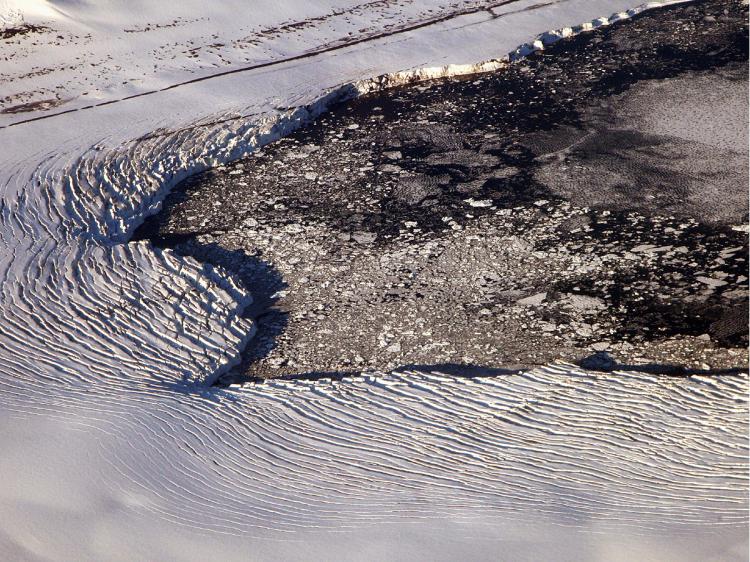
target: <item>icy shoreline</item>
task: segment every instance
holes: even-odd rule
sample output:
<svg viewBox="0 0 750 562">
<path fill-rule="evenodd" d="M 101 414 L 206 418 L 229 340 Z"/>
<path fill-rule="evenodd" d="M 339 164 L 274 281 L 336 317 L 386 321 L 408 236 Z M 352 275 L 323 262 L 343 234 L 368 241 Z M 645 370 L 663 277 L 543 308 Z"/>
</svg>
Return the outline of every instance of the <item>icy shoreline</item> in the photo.
<svg viewBox="0 0 750 562">
<path fill-rule="evenodd" d="M 509 50 L 537 30 L 591 17 L 593 9 L 620 9 L 625 1 L 572 1 L 477 24 L 470 32 L 459 28 L 423 29 L 393 43 L 377 43 L 378 62 L 364 49 L 298 66 L 201 84 L 2 129 L 0 232 L 0 311 L 0 419 L 5 453 L 0 463 L 6 482 L 0 489 L 0 511 L 6 524 L 0 535 L 0 551 L 7 559 L 247 559 L 246 555 L 345 558 L 355 550 L 365 559 L 403 555 L 454 558 L 471 546 L 475 558 L 496 558 L 499 542 L 506 553 L 550 558 L 563 545 L 570 558 L 601 558 L 617 550 L 626 558 L 653 553 L 684 559 L 723 551 L 737 556 L 745 546 L 746 498 L 737 483 L 746 481 L 746 378 L 691 379 L 680 384 L 640 374 L 592 374 L 566 366 L 544 368 L 521 376 L 475 381 L 438 374 L 387 374 L 339 383 L 269 383 L 237 392 L 205 388 L 231 365 L 253 328 L 239 315 L 248 297 L 220 271 L 144 243 L 126 243 L 137 224 L 156 210 L 167 191 L 188 174 L 233 160 L 307 122 L 340 97 L 446 73 L 476 72 L 477 66 L 439 66 L 444 59 L 486 60 L 503 45 Z M 388 75 L 393 68 L 432 68 Z M 708 527 L 713 540 L 690 534 Z M 489 60 L 487 71 L 505 63 Z M 360 81 L 366 75 L 392 78 Z M 665 534 L 673 540 L 659 547 Z"/>
<path fill-rule="evenodd" d="M 682 1 L 652 2 L 625 11 L 617 12 L 608 18 L 600 17 L 574 27 L 564 27 L 543 33 L 532 41 L 514 49 L 505 57 L 472 64 L 454 64 L 401 71 L 345 84 L 327 92 L 312 103 L 289 110 L 275 117 L 264 117 L 258 121 L 251 118 L 230 118 L 217 126 L 197 124 L 184 127 L 171 134 L 147 135 L 144 141 L 137 140 L 128 148 L 102 151 L 97 146 L 63 173 L 68 183 L 66 207 L 76 209 L 77 225 L 73 228 L 85 238 L 106 244 L 126 242 L 146 217 L 157 212 L 166 194 L 177 184 L 195 173 L 231 162 L 283 137 L 314 120 L 331 106 L 367 93 L 425 80 L 496 71 L 514 60 L 540 49 L 562 38 L 621 21 L 649 9 L 682 2 Z M 251 295 L 241 295 L 231 279 L 225 281 L 222 273 L 211 274 L 207 281 L 219 300 L 234 299 L 233 314 L 239 314 Z M 237 363 L 237 352 L 246 343 L 246 337 L 227 341 L 227 349 L 236 349 L 203 381 L 210 385 Z M 230 325 L 230 332 L 241 331 L 246 321 L 233 316 L 217 323 Z M 192 270 L 201 266 L 187 259 L 185 266 Z M 179 261 L 183 259 L 166 251 L 169 259 Z M 80 193 L 94 197 L 89 200 L 81 200 Z M 253 328 L 244 328 L 250 335 Z"/>
</svg>

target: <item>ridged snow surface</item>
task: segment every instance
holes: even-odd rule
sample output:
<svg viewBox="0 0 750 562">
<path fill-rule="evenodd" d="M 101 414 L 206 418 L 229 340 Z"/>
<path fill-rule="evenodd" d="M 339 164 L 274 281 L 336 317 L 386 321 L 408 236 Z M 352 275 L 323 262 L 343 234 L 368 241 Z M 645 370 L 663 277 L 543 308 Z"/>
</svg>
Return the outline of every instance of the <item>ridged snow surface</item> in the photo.
<svg viewBox="0 0 750 562">
<path fill-rule="evenodd" d="M 425 559 L 455 559 L 458 551 L 493 560 L 500 551 L 528 557 L 532 543 L 544 559 L 558 552 L 562 559 L 599 558 L 586 550 L 599 542 L 634 556 L 634 543 L 650 553 L 669 551 L 668 559 L 697 560 L 741 546 L 746 520 L 746 379 L 738 378 L 671 379 L 634 373 L 593 374 L 562 365 L 518 375 L 462 379 L 436 373 L 405 372 L 311 382 L 274 381 L 232 390 L 192 392 L 154 384 L 112 387 L 106 380 L 50 393 L 51 381 L 39 380 L 33 385 L 2 381 L 6 418 L 21 438 L 38 417 L 50 418 L 54 427 L 42 426 L 34 454 L 43 468 L 19 474 L 11 436 L 9 457 L 0 462 L 7 476 L 4 511 L 11 535 L 20 535 L 21 543 L 32 542 L 24 532 L 26 502 L 48 501 L 35 484 L 51 466 L 67 475 L 66 484 L 96 497 L 97 507 L 120 528 L 124 514 L 158 525 L 159 537 L 145 536 L 157 543 L 174 528 L 206 532 L 224 541 L 304 559 L 306 544 L 329 544 L 322 557 L 358 558 L 348 547 L 368 537 L 389 537 L 395 552 L 411 547 L 412 532 Z M 87 523 L 77 536 L 108 546 L 109 534 L 77 497 L 64 508 Z M 68 432 L 62 453 L 46 440 Z M 557 545 L 559 537 L 575 537 L 575 548 Z M 139 543 L 130 547 L 129 556 L 146 555 Z M 547 532 L 558 538 L 549 546 Z M 240 549 L 230 559 L 243 559 Z"/>
<path fill-rule="evenodd" d="M 240 314 L 250 299 L 224 271 L 127 238 L 147 214 L 155 212 L 169 188 L 192 173 L 237 158 L 311 120 L 333 101 L 383 87 L 424 78 L 499 68 L 506 52 L 516 57 L 557 38 L 636 13 L 623 11 L 578 28 L 563 26 L 627 7 L 626 1 L 568 1 L 540 5 L 519 0 L 494 6 L 494 17 L 469 11 L 420 27 L 351 45 L 307 59 L 229 75 L 112 103 L 49 117 L 55 110 L 1 116 L 0 186 L 0 475 L 0 556 L 9 560 L 249 559 L 455 559 L 459 558 L 560 559 L 706 559 L 707 554 L 743 557 L 747 501 L 747 378 L 741 377 L 666 379 L 635 373 L 594 374 L 556 365 L 522 375 L 475 379 L 411 372 L 372 375 L 338 381 L 273 382 L 222 391 L 207 386 L 234 363 L 254 329 Z M 83 10 L 84 3 L 29 2 L 45 17 Z M 14 22 L 23 21 L 23 2 L 4 2 Z M 541 30 L 560 28 L 518 48 Z M 460 60 L 488 60 L 475 65 L 447 65 Z M 298 56 L 290 40 L 285 58 Z"/>
</svg>

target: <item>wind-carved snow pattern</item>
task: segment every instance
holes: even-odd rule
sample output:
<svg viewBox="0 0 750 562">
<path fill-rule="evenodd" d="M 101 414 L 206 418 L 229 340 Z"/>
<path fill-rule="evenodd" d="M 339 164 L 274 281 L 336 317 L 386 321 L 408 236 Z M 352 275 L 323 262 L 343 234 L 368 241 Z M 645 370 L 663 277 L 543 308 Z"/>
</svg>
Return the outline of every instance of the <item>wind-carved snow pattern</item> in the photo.
<svg viewBox="0 0 750 562">
<path fill-rule="evenodd" d="M 89 484 L 120 510 L 145 518 L 232 536 L 300 540 L 333 529 L 351 532 L 396 523 L 435 531 L 447 520 L 480 545 L 503 539 L 511 521 L 536 522 L 537 529 L 563 525 L 605 533 L 608 537 L 669 532 L 684 537 L 709 524 L 719 537 L 738 538 L 746 521 L 746 377 L 666 379 L 636 373 L 592 374 L 567 365 L 551 366 L 521 375 L 469 379 L 437 373 L 383 373 L 335 381 L 276 381 L 223 391 L 206 387 L 235 363 L 254 328 L 241 314 L 250 297 L 226 272 L 128 238 L 144 217 L 157 211 L 168 190 L 190 174 L 239 158 L 307 123 L 332 104 L 370 91 L 423 79 L 495 70 L 508 63 L 501 59 L 475 64 L 416 69 L 344 84 L 304 106 L 274 114 L 222 115 L 171 131 L 157 131 L 111 150 L 104 137 L 79 157 L 61 149 L 31 156 L 5 170 L 0 216 L 1 279 L 0 286 L 0 400 L 3 424 L 12 432 L 48 419 L 96 444 L 86 460 L 94 466 Z M 511 53 L 513 59 L 567 35 L 619 20 L 659 4 L 653 3 L 589 24 L 548 33 Z M 28 534 L 11 525 L 0 547 L 34 551 Z M 18 500 L 8 490 L 0 495 L 0 513 L 23 522 Z M 22 475 L 25 465 L 11 454 L 2 467 Z M 333 551 L 347 543 L 346 532 L 325 539 Z M 70 462 L 78 450 L 73 448 L 48 462 Z"/>
</svg>

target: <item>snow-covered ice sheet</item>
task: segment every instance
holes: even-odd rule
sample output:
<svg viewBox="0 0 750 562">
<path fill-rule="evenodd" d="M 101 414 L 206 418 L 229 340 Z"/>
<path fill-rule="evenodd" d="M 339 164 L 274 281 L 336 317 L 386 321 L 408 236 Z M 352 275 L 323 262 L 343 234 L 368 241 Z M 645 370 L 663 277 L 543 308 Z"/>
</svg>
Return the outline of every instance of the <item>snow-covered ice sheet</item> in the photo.
<svg viewBox="0 0 750 562">
<path fill-rule="evenodd" d="M 157 210 L 166 190 L 191 173 L 235 158 L 309 120 L 333 100 L 412 78 L 495 68 L 503 62 L 449 67 L 444 65 L 499 59 L 549 29 L 561 29 L 535 44 L 582 29 L 568 27 L 630 8 L 628 0 L 401 2 L 221 2 L 114 2 L 1 0 L 0 25 L 6 31 L 0 54 L 0 279 L 0 473 L 0 554 L 5 559 L 399 559 L 479 558 L 672 559 L 742 558 L 746 544 L 746 378 L 659 380 L 642 375 L 598 375 L 553 367 L 520 377 L 474 380 L 407 372 L 332 383 L 273 383 L 226 392 L 205 387 L 232 364 L 254 328 L 239 315 L 249 298 L 222 271 L 127 238 L 146 215 Z"/>
<path fill-rule="evenodd" d="M 283 559 L 288 560 L 721 560 L 742 559 L 746 551 L 744 472 L 747 453 L 744 379 L 670 379 L 630 373 L 592 374 L 561 366 L 537 370 L 526 375 L 471 379 L 424 373 L 383 374 L 334 382 L 271 382 L 241 389 L 207 392 L 177 392 L 169 388 L 136 388 L 114 392 L 106 385 L 91 384 L 83 391 L 51 392 L 42 380 L 34 387 L 1 381 L 3 394 L 0 511 L 4 523 L 0 549 L 46 560 L 205 560 Z"/>
</svg>

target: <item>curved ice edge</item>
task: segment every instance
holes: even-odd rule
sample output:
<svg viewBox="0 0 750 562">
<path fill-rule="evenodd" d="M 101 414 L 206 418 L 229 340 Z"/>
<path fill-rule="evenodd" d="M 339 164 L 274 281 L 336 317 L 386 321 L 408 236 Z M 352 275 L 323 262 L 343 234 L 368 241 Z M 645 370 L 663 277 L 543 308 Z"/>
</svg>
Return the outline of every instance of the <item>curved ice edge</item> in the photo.
<svg viewBox="0 0 750 562">
<path fill-rule="evenodd" d="M 216 166 L 223 165 L 244 157 L 310 123 L 336 105 L 363 95 L 421 81 L 493 72 L 563 39 L 628 19 L 648 10 L 691 1 L 687 0 L 666 0 L 657 2 L 649 2 L 628 10 L 615 13 L 608 17 L 599 17 L 575 26 L 546 31 L 503 56 L 475 63 L 459 64 L 409 69 L 344 84 L 327 92 L 313 103 L 288 110 L 278 116 L 243 123 L 233 131 L 219 125 L 219 136 L 207 137 L 199 151 L 178 133 L 170 133 L 175 157 L 164 159 L 154 158 L 149 177 L 142 178 L 141 186 L 146 185 L 144 196 L 139 207 L 127 209 L 121 215 L 102 220 L 95 211 L 88 221 L 88 235 L 106 244 L 128 243 L 134 231 L 147 217 L 157 213 L 170 190 L 186 178 Z M 217 268 L 208 275 L 208 282 L 234 300 L 236 304 L 232 313 L 221 321 L 227 324 L 240 316 L 251 299 L 249 294 L 243 294 L 225 271 Z M 227 360 L 203 379 L 204 384 L 211 385 L 239 363 L 242 351 L 251 339 L 255 330 L 254 323 L 248 323 L 248 333 L 228 351 Z M 115 193 L 128 192 L 132 185 L 118 185 L 118 178 L 127 183 L 128 177 L 106 173 L 106 166 L 110 163 L 106 157 L 98 159 L 100 187 Z M 170 252 L 173 260 L 193 260 Z M 164 149 L 165 141 L 158 144 L 160 154 Z M 192 126 L 197 129 L 209 126 L 198 123 Z"/>
</svg>

